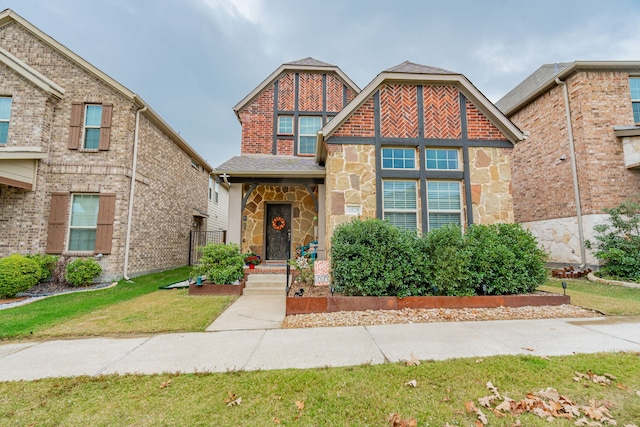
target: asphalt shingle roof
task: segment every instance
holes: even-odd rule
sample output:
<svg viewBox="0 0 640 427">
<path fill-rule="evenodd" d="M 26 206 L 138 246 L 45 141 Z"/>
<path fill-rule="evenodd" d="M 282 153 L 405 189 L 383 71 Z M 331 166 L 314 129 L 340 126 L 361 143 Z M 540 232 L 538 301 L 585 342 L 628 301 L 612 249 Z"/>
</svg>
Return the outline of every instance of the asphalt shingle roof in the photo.
<svg viewBox="0 0 640 427">
<path fill-rule="evenodd" d="M 335 65 L 324 62 L 311 57 L 307 57 L 302 59 L 290 62 L 285 63 L 282 65 L 310 66 L 333 67 L 337 67 Z"/>
<path fill-rule="evenodd" d="M 445 69 L 424 65 L 414 63 L 407 61 L 402 63 L 388 69 L 384 72 L 406 73 L 417 74 L 460 74 Z"/>
<path fill-rule="evenodd" d="M 242 175 L 267 174 L 300 172 L 301 177 L 308 173 L 324 173 L 325 169 L 316 163 L 313 157 L 278 156 L 270 155 L 248 155 L 246 156 L 236 156 L 231 158 L 214 169 L 216 173 L 227 173 L 231 175 Z"/>
</svg>

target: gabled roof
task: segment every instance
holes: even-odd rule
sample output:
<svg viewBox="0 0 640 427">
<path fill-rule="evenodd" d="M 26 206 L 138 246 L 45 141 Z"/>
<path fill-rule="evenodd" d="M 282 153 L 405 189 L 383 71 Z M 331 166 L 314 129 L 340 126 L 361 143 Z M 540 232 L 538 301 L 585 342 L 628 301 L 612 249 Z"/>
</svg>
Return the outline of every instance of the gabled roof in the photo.
<svg viewBox="0 0 640 427">
<path fill-rule="evenodd" d="M 239 177 L 262 178 L 274 177 L 279 178 L 285 176 L 300 178 L 320 178 L 325 176 L 325 171 L 324 167 L 320 166 L 315 162 L 313 157 L 309 157 L 262 155 L 245 155 L 233 157 L 214 169 L 214 174 L 219 175 L 226 174 L 232 177 Z"/>
<path fill-rule="evenodd" d="M 147 107 L 147 109 L 143 114 L 171 138 L 174 143 L 206 169 L 207 171 L 211 171 L 211 166 L 174 130 L 138 95 L 130 90 L 51 37 L 43 32 L 32 24 L 10 9 L 6 9 L 0 13 L 0 27 L 13 22 L 16 22 L 26 29 L 36 37 L 73 63 L 90 73 L 115 90 L 127 99 L 141 107 Z"/>
<path fill-rule="evenodd" d="M 332 72 L 336 73 L 349 88 L 353 90 L 356 94 L 360 92 L 360 88 L 337 66 L 320 61 L 311 57 L 307 57 L 299 60 L 286 63 L 283 64 L 271 74 L 237 104 L 232 108 L 240 121 L 239 112 L 245 107 L 266 88 L 277 80 L 282 73 L 289 71 L 296 71 L 305 72 L 314 71 L 327 73 Z"/>
<path fill-rule="evenodd" d="M 4 49 L 0 47 L 0 62 L 4 64 L 21 76 L 29 81 L 36 86 L 52 95 L 58 99 L 61 99 L 64 93 L 64 89 L 31 67 L 8 52 Z"/>
<path fill-rule="evenodd" d="M 316 148 L 316 161 L 322 162 L 326 156 L 326 148 L 324 142 L 385 83 L 405 83 L 431 85 L 438 84 L 455 86 L 513 143 L 524 139 L 523 133 L 462 74 L 435 67 L 426 66 L 406 61 L 377 75 L 375 79 L 364 88 L 345 108 L 322 128 L 318 133 Z"/>
<path fill-rule="evenodd" d="M 636 61 L 574 61 L 574 62 L 550 64 L 544 64 L 499 100 L 496 104 L 507 116 L 511 115 L 557 84 L 555 78 L 562 80 L 579 70 L 606 71 L 627 71 L 633 73 L 640 73 L 640 62 Z"/>
</svg>

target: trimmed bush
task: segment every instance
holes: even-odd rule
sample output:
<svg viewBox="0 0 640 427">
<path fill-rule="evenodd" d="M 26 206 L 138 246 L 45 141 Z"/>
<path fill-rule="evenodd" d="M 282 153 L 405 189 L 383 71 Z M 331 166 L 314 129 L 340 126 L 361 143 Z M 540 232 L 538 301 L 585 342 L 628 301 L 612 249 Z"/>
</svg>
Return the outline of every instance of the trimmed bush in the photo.
<svg viewBox="0 0 640 427">
<path fill-rule="evenodd" d="M 42 273 L 39 264 L 35 261 L 19 254 L 15 254 L 10 256 L 0 259 L 0 298 L 14 297 L 19 293 L 25 291 L 38 283 Z"/>
<path fill-rule="evenodd" d="M 633 201 L 625 201 L 616 208 L 608 209 L 603 209 L 605 213 L 609 214 L 608 223 L 596 225 L 593 230 L 597 233 L 595 237 L 596 243 L 585 242 L 588 249 L 595 249 L 594 256 L 604 263 L 600 270 L 600 274 L 617 279 L 640 282 L 640 204 Z"/>
<path fill-rule="evenodd" d="M 26 255 L 26 257 L 31 259 L 37 262 L 41 269 L 41 275 L 38 282 L 42 282 L 50 279 L 53 275 L 55 271 L 58 260 L 58 257 L 54 255 L 42 254 L 34 254 L 32 255 Z"/>
<path fill-rule="evenodd" d="M 74 287 L 90 285 L 96 277 L 97 277 L 102 273 L 102 269 L 99 263 L 93 258 L 79 258 L 67 264 L 65 278 L 66 282 L 67 281 Z"/>
<path fill-rule="evenodd" d="M 546 280 L 547 275 L 544 264 L 547 257 L 546 253 L 538 247 L 537 242 L 531 233 L 518 224 L 495 224 L 493 225 L 473 225 L 465 232 L 465 239 L 470 258 L 469 268 L 471 283 L 478 295 L 483 295 L 483 284 L 488 295 L 519 294 L 534 292 L 536 288 Z"/>
<path fill-rule="evenodd" d="M 424 268 L 424 257 L 417 250 L 415 242 L 417 238 L 415 234 L 401 230 L 385 221 L 370 219 L 364 220 L 356 219 L 351 222 L 338 226 L 333 234 L 331 246 L 332 278 L 336 291 L 350 296 L 381 296 L 388 295 L 402 297 L 413 295 L 420 295 L 424 293 L 424 279 L 420 273 Z"/>
<path fill-rule="evenodd" d="M 244 277 L 244 256 L 240 251 L 238 244 L 229 244 L 211 243 L 198 249 L 203 254 L 199 260 L 199 265 L 194 268 L 192 272 L 192 276 L 207 276 L 207 280 L 215 284 L 231 284 L 239 280 Z"/>
<path fill-rule="evenodd" d="M 428 232 L 418 242 L 418 250 L 426 259 L 424 275 L 427 284 L 425 292 L 431 295 L 464 296 L 474 295 L 475 291 L 470 279 L 470 254 L 466 247 L 465 240 L 459 226 L 447 226 Z"/>
</svg>

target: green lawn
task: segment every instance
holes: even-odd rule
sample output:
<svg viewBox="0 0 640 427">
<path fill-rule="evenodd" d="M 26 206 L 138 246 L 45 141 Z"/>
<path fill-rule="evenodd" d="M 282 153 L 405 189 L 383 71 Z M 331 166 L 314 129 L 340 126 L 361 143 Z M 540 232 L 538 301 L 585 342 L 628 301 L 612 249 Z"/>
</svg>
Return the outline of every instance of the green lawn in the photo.
<svg viewBox="0 0 640 427">
<path fill-rule="evenodd" d="M 487 415 L 489 426 L 510 426 L 518 419 L 523 426 L 573 426 L 576 420 L 557 419 L 552 423 L 529 413 L 499 416 L 480 406 L 478 399 L 492 394 L 485 386 L 490 381 L 502 395 L 521 401 L 529 394 L 551 387 L 579 406 L 608 404 L 611 417 L 620 426 L 640 421 L 640 358 L 638 354 L 622 353 L 543 358 L 532 356 L 503 356 L 443 361 L 426 361 L 415 367 L 400 363 L 344 368 L 172 375 L 86 377 L 0 383 L 0 424 L 49 426 L 68 425 L 109 426 L 113 425 L 140 426 L 172 425 L 177 426 L 389 426 L 389 414 L 397 414 L 403 421 L 415 418 L 418 426 L 474 426 L 477 415 L 465 411 L 465 403 L 472 402 Z M 584 381 L 573 381 L 576 372 L 589 373 L 612 374 L 618 379 L 606 386 Z M 237 406 L 227 404 L 240 397 Z M 416 380 L 415 388 L 405 383 Z"/>
<path fill-rule="evenodd" d="M 596 310 L 608 315 L 618 316 L 621 315 L 640 315 L 640 289 L 634 288 L 630 288 L 614 285 L 609 285 L 591 282 L 585 279 L 551 279 L 543 286 L 539 287 L 539 290 L 558 293 L 562 293 L 561 282 L 567 282 L 567 288 L 566 292 L 571 298 L 571 303 L 583 307 Z"/>
<path fill-rule="evenodd" d="M 201 331 L 235 299 L 227 297 L 189 297 L 186 290 L 157 290 L 161 286 L 176 283 L 188 278 L 190 270 L 189 266 L 135 278 L 132 283 L 122 280 L 113 288 L 88 292 L 65 294 L 48 298 L 26 305 L 0 311 L 0 339 L 53 338 L 79 336 L 112 335 L 186 331 Z"/>
</svg>

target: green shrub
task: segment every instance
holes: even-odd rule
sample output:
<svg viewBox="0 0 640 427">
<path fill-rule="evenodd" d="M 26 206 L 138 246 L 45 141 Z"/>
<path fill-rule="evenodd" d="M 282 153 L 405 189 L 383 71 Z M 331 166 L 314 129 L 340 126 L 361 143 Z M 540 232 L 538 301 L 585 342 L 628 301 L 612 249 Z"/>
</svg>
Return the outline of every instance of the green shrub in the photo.
<svg viewBox="0 0 640 427">
<path fill-rule="evenodd" d="M 415 234 L 401 230 L 387 222 L 375 219 L 360 220 L 356 219 L 336 228 L 332 238 L 331 247 L 332 278 L 336 291 L 346 295 L 367 296 L 381 296 L 388 295 L 402 297 L 413 295 L 420 295 L 424 293 L 424 278 L 419 272 L 424 270 L 424 258 L 417 250 L 415 242 L 417 238 Z"/>
<path fill-rule="evenodd" d="M 244 267 L 244 256 L 240 251 L 238 244 L 229 244 L 211 243 L 198 249 L 203 253 L 199 261 L 199 265 L 194 268 L 192 272 L 192 276 L 207 276 L 207 280 L 215 284 L 231 284 L 243 278 L 244 274 L 243 265 Z"/>
<path fill-rule="evenodd" d="M 469 268 L 471 283 L 477 294 L 484 294 L 483 287 L 486 287 L 486 293 L 492 295 L 531 293 L 546 280 L 546 271 L 544 265 L 546 258 L 545 252 L 538 247 L 536 240 L 530 232 L 517 224 L 496 224 L 494 225 L 473 225 L 465 232 L 465 240 L 470 258 Z"/>
<path fill-rule="evenodd" d="M 100 275 L 102 271 L 100 264 L 93 258 L 79 258 L 67 264 L 65 278 L 72 286 L 83 286 L 90 285 L 96 277 Z"/>
<path fill-rule="evenodd" d="M 35 261 L 19 254 L 15 254 L 10 256 L 0 259 L 0 298 L 13 297 L 19 293 L 25 291 L 38 283 L 42 273 L 39 264 Z"/>
<path fill-rule="evenodd" d="M 41 275 L 38 282 L 42 282 L 50 279 L 53 275 L 55 271 L 58 260 L 58 257 L 54 255 L 42 254 L 34 254 L 32 255 L 26 255 L 26 257 L 31 259 L 37 262 L 41 269 Z"/>
<path fill-rule="evenodd" d="M 640 282 L 640 204 L 633 201 L 626 201 L 617 207 L 610 209 L 603 209 L 605 213 L 609 214 L 608 223 L 596 225 L 593 230 L 598 234 L 594 236 L 596 243 L 585 242 L 588 249 L 595 249 L 594 256 L 603 262 L 600 272 L 613 278 Z"/>
<path fill-rule="evenodd" d="M 459 226 L 447 226 L 427 232 L 418 242 L 418 249 L 426 259 L 426 268 L 423 274 L 427 283 L 426 292 L 432 295 L 464 296 L 474 295 L 475 291 L 470 280 L 470 256 L 465 244 L 465 240 Z"/>
</svg>

